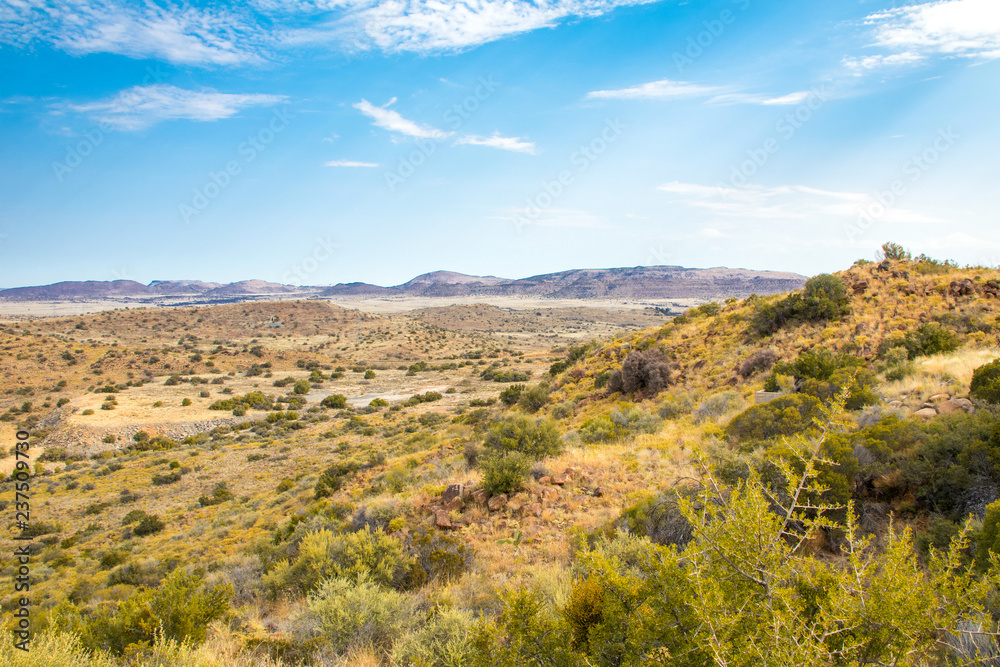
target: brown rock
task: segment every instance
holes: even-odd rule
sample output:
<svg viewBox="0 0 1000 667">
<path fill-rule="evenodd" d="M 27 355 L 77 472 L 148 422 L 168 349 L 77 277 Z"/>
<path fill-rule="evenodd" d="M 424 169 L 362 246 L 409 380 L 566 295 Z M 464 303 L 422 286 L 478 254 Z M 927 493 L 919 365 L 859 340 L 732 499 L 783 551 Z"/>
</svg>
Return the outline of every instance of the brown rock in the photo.
<svg viewBox="0 0 1000 667">
<path fill-rule="evenodd" d="M 444 504 L 444 508 L 446 511 L 461 510 L 464 508 L 465 504 L 461 497 L 452 497 L 449 501 Z"/>
<path fill-rule="evenodd" d="M 471 493 L 471 497 L 474 502 L 480 505 L 485 505 L 487 501 L 487 495 L 485 489 L 477 489 Z"/>
<path fill-rule="evenodd" d="M 938 413 L 937 410 L 933 408 L 923 408 L 915 412 L 914 416 L 926 419 L 928 419 L 936 417 Z"/>
<path fill-rule="evenodd" d="M 435 513 L 435 525 L 440 528 L 451 528 L 452 524 L 449 517 L 447 512 L 444 510 L 437 510 Z"/>
<path fill-rule="evenodd" d="M 566 484 L 572 480 L 566 475 L 557 475 L 552 478 L 552 484 L 561 486 Z"/>
<path fill-rule="evenodd" d="M 519 500 L 513 499 L 508 502 L 507 507 L 510 511 L 516 513 L 520 511 L 523 505 Z"/>
<path fill-rule="evenodd" d="M 571 480 L 577 476 L 577 471 L 573 468 L 569 467 L 564 470 L 563 474 Z"/>
<path fill-rule="evenodd" d="M 488 500 L 487 505 L 489 511 L 496 511 L 503 508 L 507 504 L 508 498 L 506 494 L 501 494 L 492 497 Z"/>
<path fill-rule="evenodd" d="M 959 411 L 963 411 L 971 414 L 975 412 L 975 408 L 973 404 L 969 399 L 963 398 L 956 398 L 943 402 L 938 406 L 938 410 L 943 414 L 952 414 Z"/>
<path fill-rule="evenodd" d="M 938 403 L 942 402 L 947 401 L 951 398 L 950 394 L 946 393 L 934 395 L 927 400 L 932 403 Z"/>
<path fill-rule="evenodd" d="M 449 484 L 442 494 L 442 501 L 446 506 L 453 498 L 461 498 L 464 494 L 463 484 Z"/>
<path fill-rule="evenodd" d="M 592 495 L 599 498 L 604 496 L 604 492 L 602 488 L 603 487 L 598 487 L 593 490 Z"/>
<path fill-rule="evenodd" d="M 543 485 L 550 484 L 552 479 L 551 476 L 543 476 L 538 480 L 540 485 L 541 484 Z"/>
<path fill-rule="evenodd" d="M 543 506 L 539 503 L 534 503 L 529 505 L 525 509 L 525 513 L 532 515 L 536 517 L 541 517 Z"/>
</svg>

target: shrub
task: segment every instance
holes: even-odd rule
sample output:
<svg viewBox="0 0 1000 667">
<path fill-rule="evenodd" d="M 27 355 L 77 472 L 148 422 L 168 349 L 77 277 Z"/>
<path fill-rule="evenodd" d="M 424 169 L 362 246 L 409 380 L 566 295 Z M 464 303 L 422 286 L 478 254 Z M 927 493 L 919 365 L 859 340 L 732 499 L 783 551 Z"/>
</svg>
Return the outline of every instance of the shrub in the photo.
<svg viewBox="0 0 1000 667">
<path fill-rule="evenodd" d="M 473 645 L 470 630 L 475 620 L 469 613 L 458 609 L 444 609 L 435 614 L 416 630 L 401 637 L 396 643 L 391 658 L 392 667 L 408 667 L 412 665 L 422 665 L 438 667 L 463 667 L 473 663 Z"/>
<path fill-rule="evenodd" d="M 525 384 L 514 384 L 504 389 L 499 395 L 499 399 L 504 405 L 509 406 L 517 404 L 523 391 L 525 390 Z"/>
<path fill-rule="evenodd" d="M 608 393 L 622 392 L 628 394 L 640 392 L 650 396 L 656 395 L 671 383 L 671 374 L 668 362 L 661 351 L 655 348 L 642 351 L 633 351 L 625 358 L 621 370 L 612 372 L 608 382 Z"/>
<path fill-rule="evenodd" d="M 548 401 L 549 389 L 547 383 L 541 383 L 531 388 L 524 390 L 520 395 L 518 402 L 519 407 L 527 412 L 532 413 L 538 412 Z"/>
<path fill-rule="evenodd" d="M 388 650 L 395 638 L 409 629 L 413 621 L 410 599 L 398 592 L 384 589 L 367 579 L 352 581 L 342 578 L 332 578 L 325 581 L 306 601 L 310 615 L 319 626 L 319 630 L 335 652 L 347 652 L 350 648 L 370 646 L 380 651 Z"/>
<path fill-rule="evenodd" d="M 216 401 L 209 406 L 209 410 L 234 410 L 238 408 L 262 410 L 272 410 L 274 407 L 274 401 L 272 397 L 264 395 L 262 392 L 256 391 L 241 395 L 235 396 L 225 399 L 221 399 Z"/>
<path fill-rule="evenodd" d="M 89 409 L 85 409 L 80 413 L 84 416 L 87 416 L 95 414 L 95 410 L 87 408 Z"/>
<path fill-rule="evenodd" d="M 704 397 L 699 403 L 697 408 L 693 413 L 697 422 L 713 419 L 717 419 L 744 407 L 746 404 L 742 397 L 735 390 L 724 390 Z"/>
<path fill-rule="evenodd" d="M 765 404 L 752 406 L 734 418 L 726 428 L 727 434 L 738 440 L 767 440 L 782 436 L 789 436 L 806 431 L 814 426 L 814 419 L 822 415 L 822 403 L 814 397 L 800 394 L 794 394 L 777 398 Z"/>
<path fill-rule="evenodd" d="M 311 388 L 311 383 L 307 380 L 300 380 L 295 382 L 293 386 L 293 393 L 297 395 L 303 395 L 308 394 Z"/>
<path fill-rule="evenodd" d="M 990 553 L 1000 556 L 1000 501 L 996 501 L 986 507 L 982 530 L 977 541 L 977 561 L 980 567 L 984 568 L 989 564 Z"/>
<path fill-rule="evenodd" d="M 939 324 L 931 322 L 922 325 L 914 331 L 908 333 L 902 342 L 902 346 L 906 349 L 910 360 L 920 356 L 927 356 L 956 350 L 960 343 L 956 334 L 952 331 L 943 327 Z"/>
<path fill-rule="evenodd" d="M 581 426 L 578 432 L 580 437 L 583 442 L 588 443 L 607 442 L 624 436 L 626 432 L 622 426 L 614 422 L 609 415 L 602 415 L 597 417 L 586 420 Z"/>
<path fill-rule="evenodd" d="M 751 331 L 759 335 L 770 335 L 787 324 L 804 321 L 836 320 L 848 315 L 851 311 L 849 298 L 843 282 L 839 277 L 828 274 L 820 274 L 808 280 L 802 293 L 794 293 L 775 303 L 763 303 L 757 306 L 751 322 Z"/>
<path fill-rule="evenodd" d="M 496 451 L 487 455 L 480 460 L 480 468 L 482 472 L 482 486 L 489 495 L 508 494 L 522 488 L 532 465 L 532 459 L 519 451 Z"/>
<path fill-rule="evenodd" d="M 144 536 L 157 533 L 163 530 L 165 523 L 156 515 L 152 515 L 144 514 L 141 518 L 136 526 L 132 530 L 133 535 L 140 536 Z"/>
<path fill-rule="evenodd" d="M 331 394 L 323 399 L 319 404 L 323 407 L 335 409 L 345 409 L 347 405 L 346 397 L 341 394 Z"/>
<path fill-rule="evenodd" d="M 183 406 L 188 406 L 192 405 L 192 400 L 189 398 L 183 398 L 181 404 Z"/>
<path fill-rule="evenodd" d="M 216 485 L 211 496 L 201 496 L 198 501 L 202 507 L 220 504 L 233 499 L 234 495 L 227 487 L 225 482 L 219 482 Z"/>
<path fill-rule="evenodd" d="M 357 464 L 352 461 L 350 462 L 340 462 L 333 464 L 323 471 L 319 477 L 314 488 L 314 495 L 317 500 L 323 498 L 328 497 L 340 489 L 345 478 L 359 469 Z"/>
<path fill-rule="evenodd" d="M 691 412 L 694 408 L 696 404 L 695 398 L 691 393 L 684 391 L 670 392 L 660 406 L 658 411 L 661 418 L 666 419 L 676 419 Z"/>
<path fill-rule="evenodd" d="M 483 443 L 486 448 L 498 451 L 515 451 L 524 454 L 534 461 L 550 455 L 556 455 L 562 451 L 562 443 L 556 423 L 549 419 L 532 419 L 525 416 L 515 415 L 493 423 L 489 427 Z"/>
<path fill-rule="evenodd" d="M 373 379 L 376 377 L 376 373 L 373 370 L 369 369 L 365 371 L 363 378 L 367 380 Z"/>
<path fill-rule="evenodd" d="M 408 551 L 414 558 L 417 568 L 412 569 L 408 583 L 411 586 L 418 586 L 428 581 L 457 579 L 472 566 L 474 554 L 471 546 L 459 536 L 448 535 L 427 526 L 418 526 L 408 537 L 407 543 Z"/>
<path fill-rule="evenodd" d="M 1000 404 L 1000 359 L 980 367 L 974 371 L 970 387 L 970 392 L 973 397 L 993 404 Z"/>
<path fill-rule="evenodd" d="M 375 398 L 369 403 L 369 407 L 375 408 L 376 409 L 389 406 L 389 402 L 387 400 L 380 398 Z"/>
<path fill-rule="evenodd" d="M 295 483 L 290 479 L 286 478 L 281 480 L 276 488 L 276 492 L 280 494 L 293 488 Z"/>
<path fill-rule="evenodd" d="M 158 588 L 143 590 L 126 599 L 115 607 L 101 606 L 95 615 L 84 627 L 82 633 L 85 642 L 93 648 L 108 648 L 119 654 L 132 645 L 151 645 L 160 634 L 167 639 L 197 643 L 204 641 L 209 623 L 220 618 L 228 611 L 232 590 L 228 585 L 204 588 L 200 577 L 186 573 L 183 568 L 177 568 L 166 577 Z"/>
</svg>

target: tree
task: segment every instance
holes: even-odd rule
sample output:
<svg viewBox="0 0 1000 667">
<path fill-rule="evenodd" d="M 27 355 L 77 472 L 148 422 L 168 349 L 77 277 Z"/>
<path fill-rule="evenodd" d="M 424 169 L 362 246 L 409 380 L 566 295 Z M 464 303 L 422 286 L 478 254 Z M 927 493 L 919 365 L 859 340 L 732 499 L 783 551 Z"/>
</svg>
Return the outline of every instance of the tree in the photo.
<svg viewBox="0 0 1000 667">
<path fill-rule="evenodd" d="M 910 252 L 906 250 L 902 245 L 892 242 L 886 242 L 881 247 L 883 259 L 893 261 L 910 261 L 912 257 Z"/>
<path fill-rule="evenodd" d="M 970 389 L 971 395 L 974 397 L 992 404 L 1000 404 L 1000 360 L 996 360 L 978 368 L 974 371 Z"/>
<path fill-rule="evenodd" d="M 625 359 L 621 370 L 613 372 L 608 383 L 608 389 L 610 393 L 621 392 L 628 394 L 639 392 L 649 395 L 654 396 L 671 384 L 671 373 L 668 361 L 659 349 L 652 348 L 647 350 L 630 352 Z"/>
</svg>

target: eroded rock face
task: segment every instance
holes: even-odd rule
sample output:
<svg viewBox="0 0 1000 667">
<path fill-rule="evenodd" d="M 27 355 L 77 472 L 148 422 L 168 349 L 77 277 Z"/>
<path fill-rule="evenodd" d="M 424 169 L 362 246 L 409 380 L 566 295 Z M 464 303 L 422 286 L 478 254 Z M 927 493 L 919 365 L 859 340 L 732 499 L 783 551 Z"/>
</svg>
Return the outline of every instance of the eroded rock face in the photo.
<svg viewBox="0 0 1000 667">
<path fill-rule="evenodd" d="M 461 499 L 464 494 L 464 486 L 461 484 L 450 484 L 442 493 L 442 502 L 447 506 L 449 502 L 456 498 Z"/>
</svg>

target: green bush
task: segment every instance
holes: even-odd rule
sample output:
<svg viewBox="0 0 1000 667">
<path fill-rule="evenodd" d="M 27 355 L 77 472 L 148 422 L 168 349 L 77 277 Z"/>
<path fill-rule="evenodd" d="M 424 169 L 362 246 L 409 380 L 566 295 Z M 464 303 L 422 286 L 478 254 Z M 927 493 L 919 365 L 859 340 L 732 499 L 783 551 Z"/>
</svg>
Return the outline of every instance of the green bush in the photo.
<svg viewBox="0 0 1000 667">
<path fill-rule="evenodd" d="M 507 451 L 495 451 L 481 458 L 479 464 L 482 474 L 482 486 L 489 495 L 508 494 L 522 488 L 530 470 L 533 461 L 530 457 L 519 451 L 509 450 Z"/>
<path fill-rule="evenodd" d="M 660 417 L 664 419 L 676 419 L 680 417 L 691 413 L 696 404 L 694 395 L 689 392 L 683 391 L 669 392 L 666 397 L 659 407 L 658 412 Z"/>
<path fill-rule="evenodd" d="M 782 436 L 789 436 L 812 429 L 815 425 L 813 420 L 822 415 L 822 404 L 816 397 L 799 394 L 779 397 L 765 404 L 752 406 L 735 417 L 726 427 L 726 431 L 729 436 L 740 441 L 757 441 L 768 440 Z"/>
<path fill-rule="evenodd" d="M 589 443 L 608 442 L 617 438 L 624 437 L 627 433 L 624 427 L 614 422 L 609 415 L 600 415 L 600 416 L 586 420 L 581 426 L 578 432 L 582 442 Z"/>
<path fill-rule="evenodd" d="M 297 395 L 303 395 L 308 394 L 311 388 L 310 382 L 307 380 L 300 380 L 295 382 L 293 386 L 293 393 Z"/>
<path fill-rule="evenodd" d="M 225 399 L 221 399 L 216 401 L 209 406 L 209 410 L 234 410 L 238 408 L 262 410 L 270 410 L 274 409 L 274 403 L 273 398 L 265 395 L 261 392 L 256 391 L 241 395 L 235 396 Z"/>
<path fill-rule="evenodd" d="M 939 324 L 931 322 L 919 326 L 914 332 L 909 332 L 903 340 L 902 345 L 907 351 L 909 360 L 919 357 L 954 351 L 959 347 L 960 343 L 957 335 L 952 331 L 943 327 Z"/>
<path fill-rule="evenodd" d="M 546 383 L 541 383 L 521 392 L 518 402 L 519 407 L 530 413 L 536 413 L 548 402 L 549 388 Z"/>
<path fill-rule="evenodd" d="M 384 589 L 366 578 L 355 581 L 342 578 L 332 578 L 327 580 L 313 593 L 308 597 L 307 606 L 321 633 L 335 652 L 345 652 L 353 648 L 370 646 L 379 651 L 389 650 L 395 638 L 409 630 L 415 619 L 412 613 L 412 603 L 408 597 L 396 591 Z"/>
<path fill-rule="evenodd" d="M 212 621 L 220 618 L 228 611 L 232 590 L 229 585 L 204 588 L 200 577 L 186 573 L 183 568 L 177 568 L 165 578 L 158 588 L 140 591 L 117 605 L 102 605 L 84 627 L 81 633 L 85 643 L 92 648 L 108 649 L 119 654 L 132 645 L 153 644 L 159 635 L 172 640 L 199 643 L 205 639 L 208 626 Z"/>
<path fill-rule="evenodd" d="M 409 667 L 415 665 L 431 667 L 464 667 L 472 663 L 473 653 L 473 645 L 470 630 L 476 620 L 467 612 L 456 609 L 444 609 L 435 614 L 415 630 L 403 636 L 397 641 L 391 656 L 391 664 L 395 667 Z"/>
<path fill-rule="evenodd" d="M 489 425 L 483 444 L 488 449 L 499 451 L 513 451 L 521 453 L 533 460 L 555 455 L 562 451 L 563 445 L 557 424 L 549 419 L 533 419 L 520 415 L 512 415 Z"/>
<path fill-rule="evenodd" d="M 339 462 L 331 465 L 321 473 L 314 488 L 314 497 L 318 500 L 322 498 L 328 497 L 340 489 L 347 476 L 352 474 L 359 469 L 358 464 L 352 461 L 347 462 Z"/>
<path fill-rule="evenodd" d="M 407 543 L 408 551 L 415 561 L 417 567 L 412 569 L 407 583 L 411 586 L 418 586 L 428 581 L 443 580 L 456 580 L 471 567 L 474 556 L 472 547 L 459 536 L 448 535 L 427 526 L 418 526 L 408 537 Z"/>
<path fill-rule="evenodd" d="M 347 401 L 345 396 L 341 394 L 332 394 L 322 399 L 320 403 L 321 407 L 336 409 L 345 409 L 347 406 Z"/>
<path fill-rule="evenodd" d="M 363 378 L 367 380 L 374 379 L 375 379 L 376 375 L 376 374 L 373 370 L 369 369 L 365 371 Z"/>
<path fill-rule="evenodd" d="M 525 384 L 513 384 L 502 390 L 499 395 L 499 399 L 505 406 L 512 406 L 518 403 L 521 395 L 525 388 Z"/>
<path fill-rule="evenodd" d="M 157 533 L 163 530 L 165 523 L 156 515 L 144 515 L 139 521 L 137 525 L 132 530 L 132 534 L 138 536 L 144 536 Z"/>
<path fill-rule="evenodd" d="M 1000 359 L 980 367 L 974 371 L 970 387 L 970 392 L 973 397 L 991 404 L 1000 404 Z"/>
<path fill-rule="evenodd" d="M 986 511 L 981 532 L 977 541 L 977 562 L 980 567 L 984 568 L 989 564 L 990 553 L 1000 556 L 1000 501 L 996 501 L 986 507 Z"/>
<path fill-rule="evenodd" d="M 745 407 L 746 403 L 737 391 L 731 390 L 724 390 L 704 397 L 699 403 L 693 413 L 695 420 L 699 422 L 712 419 L 717 419 Z"/>
<path fill-rule="evenodd" d="M 789 324 L 806 321 L 838 320 L 851 312 L 849 295 L 841 278 L 828 274 L 820 274 L 808 280 L 803 291 L 794 293 L 774 303 L 763 303 L 757 306 L 751 322 L 751 331 L 759 335 L 768 335 Z"/>
</svg>

